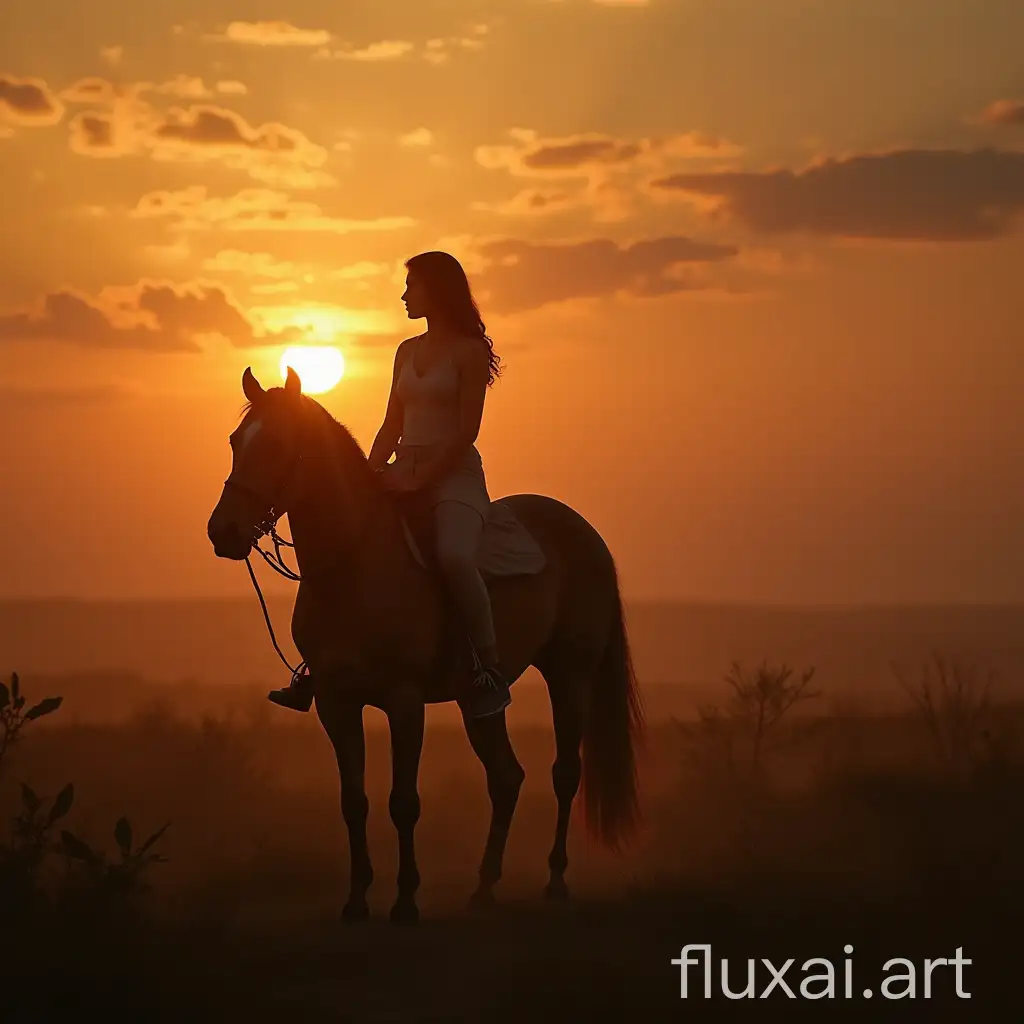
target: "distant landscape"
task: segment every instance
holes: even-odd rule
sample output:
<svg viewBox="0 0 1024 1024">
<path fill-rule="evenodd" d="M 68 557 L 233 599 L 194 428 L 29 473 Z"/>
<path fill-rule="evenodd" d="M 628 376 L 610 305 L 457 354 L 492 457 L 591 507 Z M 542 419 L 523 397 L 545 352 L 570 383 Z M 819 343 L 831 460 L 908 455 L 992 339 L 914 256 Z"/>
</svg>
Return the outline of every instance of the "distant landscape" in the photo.
<svg viewBox="0 0 1024 1024">
<path fill-rule="evenodd" d="M 1013 701 L 1024 695 L 1024 606 L 848 607 L 789 608 L 756 606 L 634 602 L 626 607 L 638 678 L 652 719 L 693 716 L 698 705 L 715 700 L 733 660 L 750 669 L 764 660 L 800 671 L 813 665 L 823 702 L 848 710 L 899 711 L 907 702 L 890 664 L 894 661 L 914 670 L 936 650 L 997 674 L 992 696 Z M 262 697 L 268 688 L 286 684 L 288 673 L 275 654 L 255 594 L 235 600 L 122 602 L 58 600 L 0 602 L 0 672 L 17 671 L 37 689 L 58 683 L 66 698 L 64 721 L 100 712 L 116 717 L 166 696 L 179 709 Z M 546 696 L 532 671 L 518 685 L 510 719 L 513 724 L 550 716 Z M 297 659 L 288 633 L 293 598 L 267 597 L 279 641 L 293 665 Z M 230 693 L 207 692 L 210 687 L 231 687 Z"/>
</svg>

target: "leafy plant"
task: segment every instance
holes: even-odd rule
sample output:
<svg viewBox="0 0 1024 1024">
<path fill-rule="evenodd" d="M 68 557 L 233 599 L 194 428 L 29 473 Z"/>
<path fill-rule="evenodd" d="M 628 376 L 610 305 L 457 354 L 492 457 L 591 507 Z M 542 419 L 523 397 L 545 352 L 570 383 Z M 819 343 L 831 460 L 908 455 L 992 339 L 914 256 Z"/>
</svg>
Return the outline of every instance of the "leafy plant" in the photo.
<svg viewBox="0 0 1024 1024">
<path fill-rule="evenodd" d="M 111 860 L 70 831 L 61 829 L 59 842 L 54 842 L 53 829 L 70 812 L 76 792 L 69 782 L 49 805 L 27 784 L 21 783 L 21 809 L 11 822 L 9 840 L 0 842 L 0 907 L 4 908 L 3 924 L 15 925 L 37 905 L 44 889 L 43 869 L 49 854 L 63 853 L 67 863 L 77 862 L 84 866 L 88 892 L 102 898 L 130 896 L 149 890 L 143 876 L 149 866 L 167 860 L 153 850 L 170 825 L 165 825 L 134 849 L 131 823 L 124 816 L 115 824 L 114 837 L 120 858 Z M 21 741 L 25 725 L 57 710 L 62 704 L 62 697 L 48 697 L 29 707 L 21 689 L 19 677 L 14 672 L 9 686 L 0 682 L 0 767 L 16 742 Z M 73 879 L 70 872 L 62 880 L 66 892 Z"/>
<path fill-rule="evenodd" d="M 61 832 L 61 850 L 69 860 L 83 865 L 87 875 L 101 892 L 120 895 L 148 891 L 150 887 L 142 876 L 150 865 L 168 861 L 160 853 L 150 852 L 166 831 L 170 823 L 166 824 L 133 850 L 133 830 L 127 817 L 122 817 L 116 824 L 113 833 L 120 859 L 111 861 L 100 851 L 96 850 L 83 840 L 66 829 Z"/>
<path fill-rule="evenodd" d="M 56 711 L 61 705 L 63 697 L 48 697 L 26 710 L 26 699 L 21 692 L 18 673 L 12 673 L 10 686 L 0 682 L 0 768 L 2 768 L 5 756 L 18 740 L 25 725 L 30 722 Z"/>
<path fill-rule="evenodd" d="M 22 804 L 20 812 L 12 821 L 10 842 L 0 844 L 0 884 L 3 901 L 9 908 L 14 904 L 25 905 L 32 902 L 38 894 L 41 872 L 47 854 L 52 848 L 51 831 L 60 819 L 68 814 L 74 799 L 74 787 L 69 783 L 61 790 L 48 809 L 44 811 L 44 801 L 26 784 L 21 785 Z"/>
</svg>

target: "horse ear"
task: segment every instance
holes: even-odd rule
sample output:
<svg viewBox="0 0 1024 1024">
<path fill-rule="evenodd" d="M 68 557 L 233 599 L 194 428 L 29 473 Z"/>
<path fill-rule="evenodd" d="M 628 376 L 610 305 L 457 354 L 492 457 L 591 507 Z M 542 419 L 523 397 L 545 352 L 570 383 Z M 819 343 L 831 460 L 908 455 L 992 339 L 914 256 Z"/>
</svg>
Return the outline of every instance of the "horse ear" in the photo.
<svg viewBox="0 0 1024 1024">
<path fill-rule="evenodd" d="M 256 379 L 252 372 L 251 367 L 247 367 L 242 376 L 242 389 L 246 398 L 250 403 L 254 403 L 265 394 L 264 389 Z"/>
<path fill-rule="evenodd" d="M 287 370 L 285 389 L 287 393 L 296 397 L 300 395 L 302 387 L 300 378 L 294 369 L 289 366 Z"/>
</svg>

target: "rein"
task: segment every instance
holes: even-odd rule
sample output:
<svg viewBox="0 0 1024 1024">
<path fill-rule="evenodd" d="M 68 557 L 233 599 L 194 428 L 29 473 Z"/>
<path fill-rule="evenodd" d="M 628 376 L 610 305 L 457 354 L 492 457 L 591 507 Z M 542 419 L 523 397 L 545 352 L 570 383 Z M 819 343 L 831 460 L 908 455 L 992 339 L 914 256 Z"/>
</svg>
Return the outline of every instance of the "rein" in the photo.
<svg viewBox="0 0 1024 1024">
<path fill-rule="evenodd" d="M 284 563 L 280 550 L 282 546 L 294 548 L 294 544 L 280 537 L 276 530 L 276 526 L 272 522 L 268 529 L 260 528 L 260 536 L 270 535 L 275 547 L 275 553 L 271 554 L 263 550 L 258 543 L 253 543 L 254 550 L 278 573 L 291 581 L 300 582 L 302 577 Z M 306 672 L 307 666 L 303 660 L 294 669 L 283 654 L 277 640 L 266 603 L 251 563 L 249 555 L 245 557 L 246 566 L 261 606 L 267 627 L 275 650 L 284 664 L 292 673 L 292 683 Z"/>
<path fill-rule="evenodd" d="M 269 516 L 258 524 L 256 530 L 258 538 L 270 536 L 275 548 L 274 554 L 264 551 L 256 540 L 253 544 L 254 550 L 279 574 L 294 582 L 301 582 L 301 576 L 285 563 L 281 554 L 282 546 L 294 548 L 294 544 L 279 536 L 276 529 L 276 523 L 280 516 L 275 516 L 272 509 Z M 308 671 L 305 661 L 301 661 L 296 667 L 291 666 L 281 650 L 274 631 L 265 599 L 252 566 L 249 554 L 245 559 L 247 569 L 259 601 L 273 646 L 279 657 L 292 674 L 292 683 Z M 231 486 L 259 499 L 262 497 L 246 485 L 233 480 L 229 477 L 225 482 L 225 486 Z M 294 464 L 288 475 L 289 481 L 295 471 Z M 300 456 L 295 459 L 295 465 L 302 460 Z"/>
<path fill-rule="evenodd" d="M 281 554 L 281 547 L 295 548 L 295 544 L 283 538 L 277 533 L 276 524 L 283 512 L 275 516 L 272 507 L 268 517 L 256 525 L 257 540 L 253 542 L 253 548 L 274 571 L 293 582 L 301 582 L 301 575 L 289 567 L 284 561 Z M 273 646 L 280 659 L 292 674 L 292 684 L 309 671 L 307 663 L 302 661 L 294 668 L 285 657 L 278 643 L 266 603 L 251 563 L 249 554 L 245 559 L 248 572 L 259 601 Z M 246 485 L 234 480 L 229 477 L 224 483 L 259 500 L 264 500 L 262 496 Z M 273 542 L 275 550 L 273 554 L 262 549 L 257 541 L 265 536 L 269 536 Z M 295 459 L 286 477 L 289 483 L 302 460 L 301 453 Z"/>
</svg>

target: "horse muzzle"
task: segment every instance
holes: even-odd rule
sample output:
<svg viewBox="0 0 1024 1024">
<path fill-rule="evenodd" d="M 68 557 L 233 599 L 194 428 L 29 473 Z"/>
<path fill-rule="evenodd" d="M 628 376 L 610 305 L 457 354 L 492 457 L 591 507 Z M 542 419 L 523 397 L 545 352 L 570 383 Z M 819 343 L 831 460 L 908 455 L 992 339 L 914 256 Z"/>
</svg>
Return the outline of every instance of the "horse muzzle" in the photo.
<svg viewBox="0 0 1024 1024">
<path fill-rule="evenodd" d="M 254 541 L 251 535 L 247 535 L 232 521 L 216 523 L 211 519 L 207 532 L 216 556 L 222 558 L 239 561 L 245 560 L 252 551 Z"/>
</svg>

